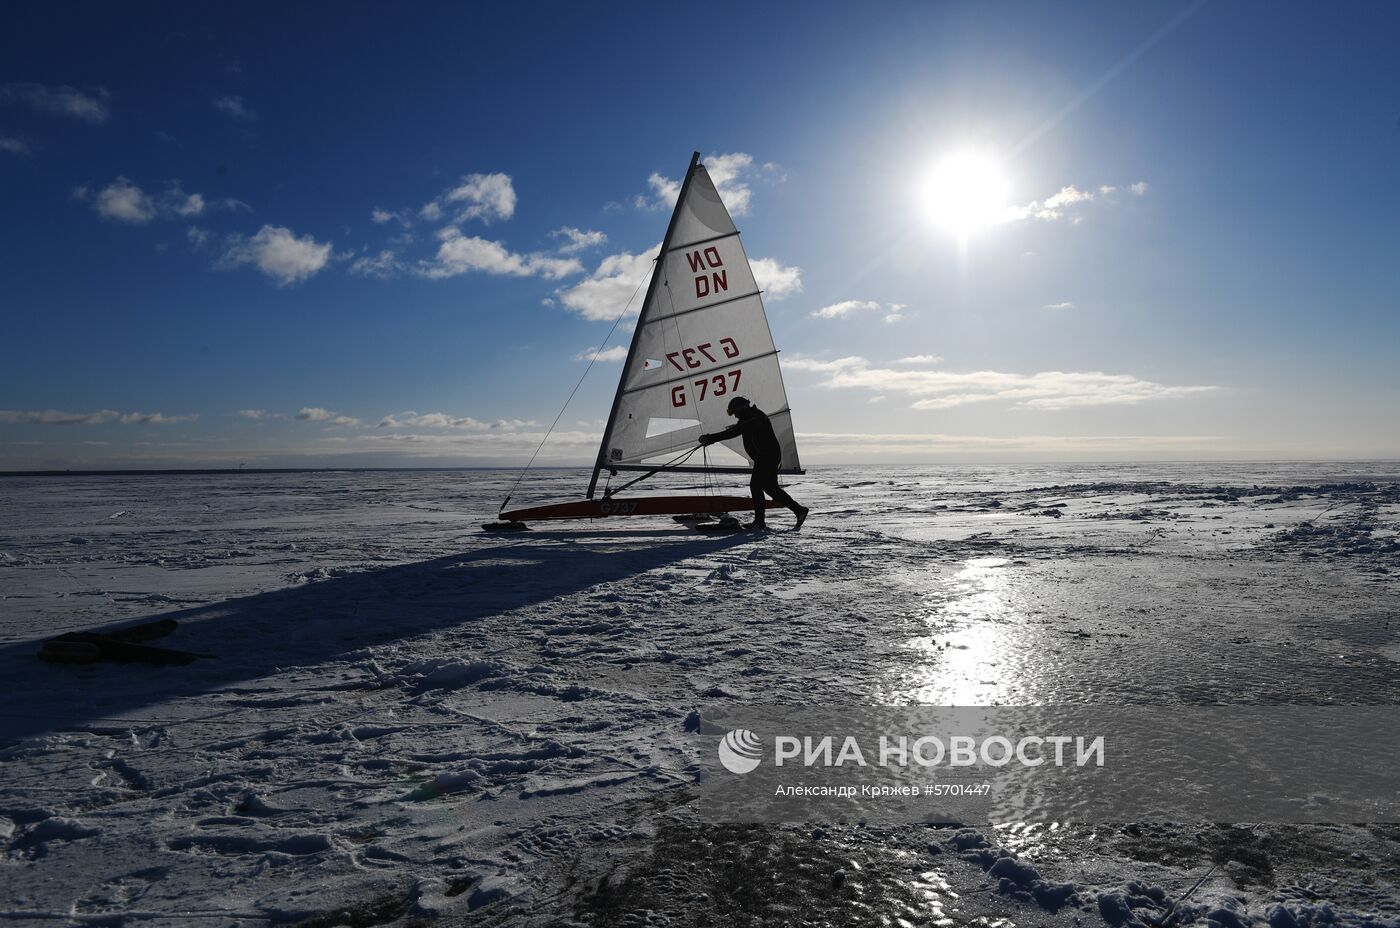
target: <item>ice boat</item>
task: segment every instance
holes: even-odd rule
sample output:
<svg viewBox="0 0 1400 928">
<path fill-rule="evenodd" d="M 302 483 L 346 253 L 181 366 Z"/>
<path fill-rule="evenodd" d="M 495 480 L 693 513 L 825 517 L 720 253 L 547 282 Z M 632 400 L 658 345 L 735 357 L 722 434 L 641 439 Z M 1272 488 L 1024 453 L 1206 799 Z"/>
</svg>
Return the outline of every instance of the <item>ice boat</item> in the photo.
<svg viewBox="0 0 1400 928">
<path fill-rule="evenodd" d="M 506 523 L 637 515 L 716 514 L 753 508 L 750 495 L 624 495 L 627 490 L 656 473 L 747 474 L 750 467 L 690 462 L 702 433 L 720 431 L 731 423 L 725 410 L 731 397 L 742 395 L 768 415 L 782 449 L 782 474 L 802 474 L 785 387 L 759 288 L 735 226 L 697 151 L 692 157 L 656 258 L 584 499 L 507 510 L 509 496 L 498 517 Z M 599 493 L 599 478 L 605 472 L 611 477 L 637 471 L 640 475 Z M 741 438 L 723 443 L 743 458 Z"/>
</svg>

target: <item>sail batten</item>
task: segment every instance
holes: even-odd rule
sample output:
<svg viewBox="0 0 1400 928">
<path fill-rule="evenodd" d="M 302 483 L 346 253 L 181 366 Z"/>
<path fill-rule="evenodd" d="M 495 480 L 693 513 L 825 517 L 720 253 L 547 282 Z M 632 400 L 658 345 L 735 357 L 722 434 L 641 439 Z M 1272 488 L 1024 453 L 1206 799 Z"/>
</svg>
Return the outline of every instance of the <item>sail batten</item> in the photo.
<svg viewBox="0 0 1400 928">
<path fill-rule="evenodd" d="M 692 160 L 652 272 L 652 277 L 633 334 L 594 473 L 594 485 L 600 470 L 640 467 L 658 456 L 694 446 L 702 433 L 721 431 L 732 422 L 725 411 L 730 399 L 740 394 L 769 415 L 781 448 L 783 472 L 801 472 L 785 389 L 759 287 L 735 226 L 704 166 Z M 724 444 L 742 456 L 742 440 L 733 438 Z"/>
<path fill-rule="evenodd" d="M 705 305 L 649 319 L 644 325 L 651 325 L 694 312 L 714 309 L 720 306 L 761 295 L 761 290 L 754 291 Z"/>
<path fill-rule="evenodd" d="M 720 364 L 707 369 L 702 368 L 659 382 L 624 388 L 624 394 L 659 386 L 665 386 L 685 381 L 691 377 L 703 377 L 725 368 L 730 365 Z M 779 350 L 775 348 L 771 351 L 748 359 L 750 361 L 757 361 L 778 354 Z"/>
<path fill-rule="evenodd" d="M 708 238 L 684 244 L 670 246 L 666 249 L 667 253 L 695 247 L 708 244 L 725 239 L 739 236 L 740 232 L 736 229 L 735 231 L 721 234 Z"/>
</svg>

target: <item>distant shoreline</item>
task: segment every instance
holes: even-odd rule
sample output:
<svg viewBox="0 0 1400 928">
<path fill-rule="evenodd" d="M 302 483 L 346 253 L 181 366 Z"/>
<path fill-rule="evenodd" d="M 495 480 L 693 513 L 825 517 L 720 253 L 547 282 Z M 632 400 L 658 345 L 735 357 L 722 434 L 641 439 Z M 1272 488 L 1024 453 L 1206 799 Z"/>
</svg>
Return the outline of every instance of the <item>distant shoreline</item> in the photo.
<svg viewBox="0 0 1400 928">
<path fill-rule="evenodd" d="M 259 474 L 405 473 L 519 471 L 519 465 L 492 466 L 381 467 L 200 468 L 140 469 L 97 469 L 0 471 L 0 478 L 39 477 L 156 476 Z M 1007 461 L 940 463 L 847 463 L 810 466 L 819 468 L 832 467 L 965 467 L 1028 466 L 1065 467 L 1095 465 L 1234 465 L 1241 466 L 1275 464 L 1400 465 L 1400 459 L 1299 458 L 1295 459 L 1257 459 L 1190 460 L 1152 459 L 1125 461 Z M 529 469 L 536 471 L 573 471 L 591 469 L 591 464 L 571 465 L 537 465 Z"/>
<path fill-rule="evenodd" d="M 0 471 L 0 478 L 11 477 L 115 476 L 225 475 L 232 474 L 360 473 L 387 472 L 476 472 L 520 469 L 506 466 L 486 467 L 459 466 L 455 467 L 318 467 L 280 468 L 199 468 L 141 469 L 55 470 Z M 571 466 L 535 466 L 531 470 L 572 470 L 585 469 L 588 465 Z"/>
</svg>

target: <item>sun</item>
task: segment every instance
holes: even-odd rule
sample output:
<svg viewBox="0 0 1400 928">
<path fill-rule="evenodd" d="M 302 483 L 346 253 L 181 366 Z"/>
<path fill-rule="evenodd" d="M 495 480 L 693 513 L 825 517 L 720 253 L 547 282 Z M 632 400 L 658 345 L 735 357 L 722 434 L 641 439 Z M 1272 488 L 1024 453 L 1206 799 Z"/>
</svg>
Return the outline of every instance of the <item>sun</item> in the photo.
<svg viewBox="0 0 1400 928">
<path fill-rule="evenodd" d="M 985 153 L 967 149 L 950 154 L 937 163 L 923 180 L 921 204 L 926 218 L 935 225 L 963 239 L 976 232 L 1006 221 L 1010 216 L 1009 186 L 997 160 Z"/>
</svg>

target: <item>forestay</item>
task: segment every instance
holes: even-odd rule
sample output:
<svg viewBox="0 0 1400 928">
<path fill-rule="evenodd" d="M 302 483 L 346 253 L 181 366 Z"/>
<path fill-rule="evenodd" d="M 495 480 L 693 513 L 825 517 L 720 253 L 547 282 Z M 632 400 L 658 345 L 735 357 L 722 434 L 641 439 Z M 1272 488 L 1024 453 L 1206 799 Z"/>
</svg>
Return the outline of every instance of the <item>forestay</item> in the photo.
<svg viewBox="0 0 1400 928">
<path fill-rule="evenodd" d="M 702 433 L 719 431 L 733 422 L 725 411 L 730 398 L 741 394 L 768 415 L 781 446 L 783 473 L 801 473 L 784 385 L 762 298 L 737 230 L 704 166 L 695 162 L 685 184 L 656 268 L 659 279 L 650 287 L 637 324 L 614 411 L 607 428 L 598 462 L 601 468 L 635 466 L 694 446 Z M 740 438 L 724 443 L 743 457 Z"/>
</svg>

